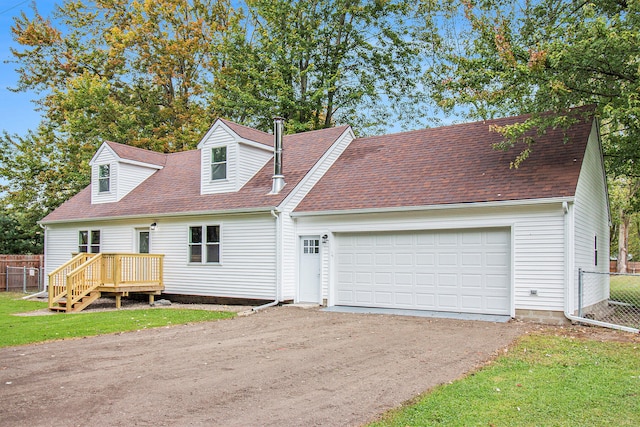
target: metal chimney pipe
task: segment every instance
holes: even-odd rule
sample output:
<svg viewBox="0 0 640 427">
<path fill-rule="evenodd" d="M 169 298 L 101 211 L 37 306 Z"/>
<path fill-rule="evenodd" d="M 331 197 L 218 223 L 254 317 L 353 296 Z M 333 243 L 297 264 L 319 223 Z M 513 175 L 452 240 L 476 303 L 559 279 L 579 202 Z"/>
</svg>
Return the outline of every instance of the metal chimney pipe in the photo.
<svg viewBox="0 0 640 427">
<path fill-rule="evenodd" d="M 285 185 L 284 177 L 282 169 L 283 134 L 283 127 L 284 119 L 281 117 L 274 117 L 274 166 L 273 185 L 271 194 L 278 194 Z"/>
</svg>

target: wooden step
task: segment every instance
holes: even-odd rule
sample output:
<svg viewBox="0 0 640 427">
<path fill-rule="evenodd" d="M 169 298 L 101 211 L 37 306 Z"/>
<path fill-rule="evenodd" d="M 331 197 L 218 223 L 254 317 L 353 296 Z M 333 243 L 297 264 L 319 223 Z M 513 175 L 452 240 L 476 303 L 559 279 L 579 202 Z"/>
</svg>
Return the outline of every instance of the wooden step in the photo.
<svg viewBox="0 0 640 427">
<path fill-rule="evenodd" d="M 102 292 L 98 291 L 92 291 L 92 292 L 81 299 L 78 303 L 74 304 L 74 305 L 71 311 L 75 312 L 79 312 L 85 308 L 100 297 Z"/>
</svg>

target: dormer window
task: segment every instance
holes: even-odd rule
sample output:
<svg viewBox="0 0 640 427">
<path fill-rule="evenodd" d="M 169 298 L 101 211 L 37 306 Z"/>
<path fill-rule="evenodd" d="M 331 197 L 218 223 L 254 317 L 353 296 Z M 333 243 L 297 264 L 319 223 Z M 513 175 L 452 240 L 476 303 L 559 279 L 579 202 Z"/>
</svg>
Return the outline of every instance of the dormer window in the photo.
<svg viewBox="0 0 640 427">
<path fill-rule="evenodd" d="M 212 148 L 211 157 L 211 181 L 226 179 L 227 173 L 227 152 L 226 147 Z"/>
<path fill-rule="evenodd" d="M 99 165 L 99 192 L 101 193 L 106 192 L 110 192 L 110 164 Z"/>
</svg>

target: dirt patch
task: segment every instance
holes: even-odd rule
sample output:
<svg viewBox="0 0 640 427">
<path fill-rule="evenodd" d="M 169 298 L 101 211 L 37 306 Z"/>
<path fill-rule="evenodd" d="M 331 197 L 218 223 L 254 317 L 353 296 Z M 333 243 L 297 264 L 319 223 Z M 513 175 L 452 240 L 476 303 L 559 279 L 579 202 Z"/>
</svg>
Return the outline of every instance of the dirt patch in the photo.
<svg viewBox="0 0 640 427">
<path fill-rule="evenodd" d="M 158 298 L 151 307 L 147 301 L 136 299 L 123 298 L 121 302 L 121 306 L 120 310 L 131 310 L 155 308 L 160 309 L 168 308 L 179 309 L 189 309 L 206 310 L 235 312 L 237 313 L 250 311 L 252 306 L 232 305 L 211 304 L 181 303 Z M 68 313 L 71 314 L 78 314 L 95 312 L 112 311 L 117 310 L 115 307 L 115 298 L 102 297 L 96 300 L 82 311 L 77 313 Z M 59 313 L 46 308 L 44 309 L 14 314 L 17 316 L 35 316 L 54 315 Z M 43 302 L 47 302 L 47 299 L 36 299 Z"/>
<path fill-rule="evenodd" d="M 140 426 L 185 425 L 268 426 L 359 425 L 436 385 L 456 379 L 503 351 L 515 338 L 531 329 L 531 325 L 515 322 L 504 324 L 443 319 L 321 312 L 317 309 L 276 307 L 248 316 L 228 320 L 0 349 L 0 408 L 3 426 L 80 425 Z"/>
</svg>

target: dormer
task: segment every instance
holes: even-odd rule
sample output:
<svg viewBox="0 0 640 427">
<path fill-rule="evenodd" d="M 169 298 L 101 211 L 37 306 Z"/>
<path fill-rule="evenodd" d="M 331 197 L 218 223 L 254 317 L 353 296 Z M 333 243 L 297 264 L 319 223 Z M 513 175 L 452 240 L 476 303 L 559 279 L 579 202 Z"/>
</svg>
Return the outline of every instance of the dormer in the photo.
<svg viewBox="0 0 640 427">
<path fill-rule="evenodd" d="M 211 194 L 233 192 L 239 191 L 273 156 L 273 135 L 233 123 L 219 118 L 203 138 L 198 145 L 201 158 L 201 194 Z"/>
<path fill-rule="evenodd" d="M 112 142 L 104 142 L 90 162 L 91 170 L 91 203 L 96 204 L 118 202 L 130 192 L 158 170 L 162 169 L 166 160 L 166 155 L 125 145 Z"/>
</svg>

